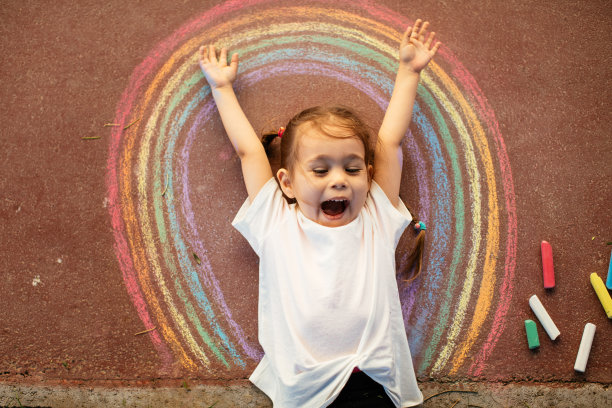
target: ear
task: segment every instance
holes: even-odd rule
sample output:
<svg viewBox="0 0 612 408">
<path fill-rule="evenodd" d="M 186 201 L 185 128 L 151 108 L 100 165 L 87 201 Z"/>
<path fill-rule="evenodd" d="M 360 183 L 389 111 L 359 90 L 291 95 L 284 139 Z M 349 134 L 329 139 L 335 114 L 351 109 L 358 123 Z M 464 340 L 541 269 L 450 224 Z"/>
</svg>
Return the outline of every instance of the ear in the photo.
<svg viewBox="0 0 612 408">
<path fill-rule="evenodd" d="M 372 179 L 373 181 L 374 170 L 373 166 L 371 164 L 367 166 L 368 182 L 371 184 Z"/>
<path fill-rule="evenodd" d="M 279 181 L 279 184 L 283 192 L 288 198 L 293 199 L 295 198 L 295 194 L 294 194 L 292 186 L 289 171 L 286 169 L 282 168 L 278 170 L 276 175 Z"/>
</svg>

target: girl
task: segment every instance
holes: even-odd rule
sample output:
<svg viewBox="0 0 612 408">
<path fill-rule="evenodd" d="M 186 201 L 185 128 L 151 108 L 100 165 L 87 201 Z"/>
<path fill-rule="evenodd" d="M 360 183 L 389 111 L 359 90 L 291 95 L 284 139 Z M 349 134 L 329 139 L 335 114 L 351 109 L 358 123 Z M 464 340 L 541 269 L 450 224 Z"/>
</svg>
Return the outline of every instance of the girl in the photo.
<svg viewBox="0 0 612 408">
<path fill-rule="evenodd" d="M 425 38 L 428 22 L 418 21 L 404 33 L 399 50 L 399 66 L 392 96 L 379 131 L 375 152 L 371 150 L 366 126 L 348 109 L 340 107 L 307 109 L 290 120 L 281 138 L 281 167 L 274 177 L 264 148 L 237 101 L 232 86 L 237 74 L 238 55 L 234 53 L 228 66 L 225 47 L 217 57 L 214 46 L 200 48 L 200 66 L 209 84 L 226 132 L 240 160 L 248 198 L 232 222 L 259 255 L 259 340 L 265 355 L 249 379 L 279 407 L 374 406 L 406 407 L 420 404 L 424 400 L 417 384 L 403 322 L 395 272 L 395 250 L 400 236 L 413 219 L 399 197 L 402 164 L 401 142 L 409 126 L 420 73 L 439 48 L 439 42 L 433 44 L 434 32 Z"/>
</svg>

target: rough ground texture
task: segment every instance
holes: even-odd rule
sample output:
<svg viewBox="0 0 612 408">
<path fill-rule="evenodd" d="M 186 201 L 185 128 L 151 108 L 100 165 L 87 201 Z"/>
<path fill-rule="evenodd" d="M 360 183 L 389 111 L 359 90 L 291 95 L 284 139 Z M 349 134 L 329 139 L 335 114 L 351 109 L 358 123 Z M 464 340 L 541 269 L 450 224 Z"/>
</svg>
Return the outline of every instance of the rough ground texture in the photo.
<svg viewBox="0 0 612 408">
<path fill-rule="evenodd" d="M 263 353 L 257 342 L 257 257 L 229 223 L 245 198 L 238 161 L 228 143 L 193 56 L 200 43 L 220 43 L 240 52 L 241 68 L 235 90 L 256 130 L 276 128 L 301 109 L 316 104 L 344 103 L 353 106 L 374 129 L 380 122 L 393 78 L 395 51 L 402 29 L 419 17 L 428 18 L 443 44 L 432 65 L 423 74 L 412 126 L 404 144 L 403 198 L 428 226 L 424 274 L 410 285 L 399 282 L 406 327 L 417 375 L 427 395 L 457 386 L 477 390 L 478 394 L 444 394 L 424 406 L 467 406 L 609 406 L 612 372 L 611 325 L 587 279 L 595 271 L 605 280 L 612 250 L 612 139 L 610 135 L 612 44 L 608 1 L 534 3 L 527 0 L 428 2 L 318 0 L 286 2 L 272 0 L 220 1 L 57 1 L 50 4 L 34 1 L 6 2 L 0 12 L 0 99 L 0 260 L 0 405 L 25 406 L 165 405 L 266 406 L 268 400 L 245 382 Z M 536 293 L 562 333 L 552 342 L 538 323 L 540 349 L 528 350 L 523 320 L 536 319 L 526 301 Z M 585 323 L 598 326 L 585 374 L 572 370 Z M 542 289 L 540 241 L 552 244 L 557 285 L 552 291 Z M 398 250 L 397 261 L 401 266 L 414 234 L 406 233 Z"/>
<path fill-rule="evenodd" d="M 217 385 L 192 385 L 184 382 L 181 386 L 135 387 L 120 388 L 75 386 L 50 386 L 4 385 L 0 386 L 0 406 L 23 407 L 96 407 L 101 406 L 158 407 L 216 407 L 225 408 L 234 407 L 257 408 L 272 407 L 270 400 L 253 386 L 247 384 Z M 599 384 L 565 385 L 554 386 L 539 384 L 507 384 L 479 382 L 481 383 L 456 383 L 452 384 L 428 383 L 421 384 L 425 400 L 422 406 L 426 408 L 441 407 L 485 407 L 490 408 L 519 407 L 594 408 L 602 408 L 609 407 L 612 400 L 612 390 Z"/>
</svg>

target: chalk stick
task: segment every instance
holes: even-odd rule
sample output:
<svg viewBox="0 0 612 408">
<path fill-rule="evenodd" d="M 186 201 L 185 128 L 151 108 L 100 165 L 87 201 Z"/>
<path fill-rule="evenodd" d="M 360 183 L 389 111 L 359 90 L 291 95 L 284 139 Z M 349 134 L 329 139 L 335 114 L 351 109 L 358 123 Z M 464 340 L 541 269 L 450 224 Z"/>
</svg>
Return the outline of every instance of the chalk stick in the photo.
<svg viewBox="0 0 612 408">
<path fill-rule="evenodd" d="M 606 283 L 607 288 L 611 290 L 612 290 L 612 250 L 611 253 L 610 261 L 609 265 L 608 272 Z"/>
<path fill-rule="evenodd" d="M 551 245 L 546 241 L 541 241 L 541 251 L 543 271 L 543 276 L 544 288 L 550 289 L 555 287 L 555 280 L 552 249 Z"/>
<path fill-rule="evenodd" d="M 590 280 L 593 287 L 601 303 L 608 318 L 612 318 L 612 299 L 607 289 L 604 284 L 602 279 L 595 273 L 590 274 Z"/>
<path fill-rule="evenodd" d="M 538 295 L 533 295 L 529 300 L 529 304 L 531 308 L 544 328 L 546 332 L 552 340 L 555 340 L 560 334 L 559 330 L 552 320 L 544 307 L 537 296 Z"/>
<path fill-rule="evenodd" d="M 584 328 L 583 334 L 577 355 L 574 367 L 574 370 L 580 372 L 584 373 L 585 371 L 592 344 L 596 328 L 595 324 L 587 323 Z"/>
<path fill-rule="evenodd" d="M 539 340 L 536 323 L 534 321 L 527 319 L 529 320 L 525 320 L 525 326 L 528 343 L 529 349 L 537 349 L 540 345 Z"/>
</svg>

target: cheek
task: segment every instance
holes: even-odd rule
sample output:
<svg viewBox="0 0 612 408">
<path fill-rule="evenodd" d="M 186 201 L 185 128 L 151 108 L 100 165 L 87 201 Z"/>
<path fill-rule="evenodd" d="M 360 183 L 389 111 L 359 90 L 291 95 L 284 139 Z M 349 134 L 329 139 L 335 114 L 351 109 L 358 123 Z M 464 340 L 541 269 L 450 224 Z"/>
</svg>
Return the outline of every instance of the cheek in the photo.
<svg viewBox="0 0 612 408">
<path fill-rule="evenodd" d="M 360 176 L 360 184 L 361 188 L 367 191 L 369 191 L 369 190 L 371 186 L 371 179 L 368 174 L 364 174 L 361 178 Z"/>
<path fill-rule="evenodd" d="M 315 202 L 318 203 L 321 193 L 320 195 L 320 190 L 316 188 L 316 187 L 309 183 L 304 183 L 301 190 L 302 196 L 304 201 L 309 201 L 313 206 Z"/>
<path fill-rule="evenodd" d="M 371 186 L 371 181 L 366 178 L 364 178 L 361 182 L 359 188 L 360 193 L 359 194 L 362 199 L 364 203 L 366 199 Z"/>
<path fill-rule="evenodd" d="M 294 190 L 298 195 L 302 196 L 302 199 L 311 197 L 316 189 L 316 187 L 313 182 L 309 178 L 302 174 L 296 174 L 293 180 L 293 186 Z"/>
<path fill-rule="evenodd" d="M 305 192 L 308 191 L 313 191 L 319 189 L 321 184 L 321 180 L 311 176 L 309 176 L 303 172 L 300 172 L 295 179 L 300 186 L 300 190 Z"/>
</svg>

